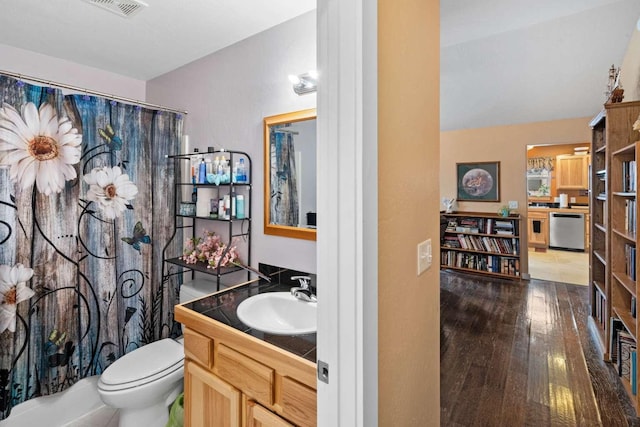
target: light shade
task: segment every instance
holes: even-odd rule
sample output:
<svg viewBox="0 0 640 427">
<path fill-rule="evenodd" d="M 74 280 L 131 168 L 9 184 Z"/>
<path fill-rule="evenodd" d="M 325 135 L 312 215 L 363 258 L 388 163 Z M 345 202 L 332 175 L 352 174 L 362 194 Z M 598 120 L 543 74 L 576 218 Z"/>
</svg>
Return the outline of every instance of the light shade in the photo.
<svg viewBox="0 0 640 427">
<path fill-rule="evenodd" d="M 296 76 L 289 75 L 289 79 L 293 84 L 293 89 L 296 94 L 300 95 L 309 93 L 317 91 L 317 81 L 318 75 L 316 71 L 311 71 L 303 74 Z"/>
</svg>

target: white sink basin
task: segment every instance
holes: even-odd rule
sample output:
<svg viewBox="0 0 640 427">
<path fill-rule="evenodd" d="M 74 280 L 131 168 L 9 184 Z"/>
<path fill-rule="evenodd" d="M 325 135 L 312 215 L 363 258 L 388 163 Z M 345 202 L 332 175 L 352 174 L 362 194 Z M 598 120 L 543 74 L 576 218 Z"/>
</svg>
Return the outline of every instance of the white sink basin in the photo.
<svg viewBox="0 0 640 427">
<path fill-rule="evenodd" d="M 306 302 L 299 300 L 288 292 L 273 292 L 255 295 L 241 302 L 237 308 L 237 316 L 243 323 L 252 328 L 268 333 L 280 335 L 294 335 L 315 333 L 317 329 L 317 302 Z"/>
</svg>

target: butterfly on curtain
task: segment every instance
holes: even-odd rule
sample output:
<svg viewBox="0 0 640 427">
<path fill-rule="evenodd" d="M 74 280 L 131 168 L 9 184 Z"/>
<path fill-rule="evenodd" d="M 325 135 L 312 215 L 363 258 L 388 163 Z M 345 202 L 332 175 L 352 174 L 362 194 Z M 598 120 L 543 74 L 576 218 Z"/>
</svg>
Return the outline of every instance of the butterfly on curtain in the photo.
<svg viewBox="0 0 640 427">
<path fill-rule="evenodd" d="M 145 230 L 142 225 L 142 224 L 139 220 L 134 227 L 133 233 L 133 237 L 123 237 L 120 239 L 130 245 L 140 253 L 141 248 L 140 247 L 140 243 L 151 244 L 151 239 L 149 235 L 147 235 Z"/>
<path fill-rule="evenodd" d="M 110 147 L 115 151 L 119 151 L 122 147 L 123 143 L 122 139 L 116 135 L 113 129 L 110 124 L 106 124 L 106 129 L 98 129 L 98 132 L 105 142 Z"/>
</svg>

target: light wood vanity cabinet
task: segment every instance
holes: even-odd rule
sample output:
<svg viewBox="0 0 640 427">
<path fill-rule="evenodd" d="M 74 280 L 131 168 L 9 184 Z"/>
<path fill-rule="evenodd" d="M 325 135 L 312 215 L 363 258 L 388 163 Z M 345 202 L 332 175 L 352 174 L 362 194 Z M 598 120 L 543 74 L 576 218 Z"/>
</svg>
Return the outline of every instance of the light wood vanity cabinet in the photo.
<svg viewBox="0 0 640 427">
<path fill-rule="evenodd" d="M 204 427 L 241 426 L 242 414 L 241 408 L 242 396 L 241 392 L 206 369 L 189 359 L 185 359 L 184 372 L 184 385 L 185 391 L 184 408 L 184 425 Z"/>
<path fill-rule="evenodd" d="M 316 426 L 316 401 L 315 364 L 227 326 L 210 321 L 201 321 L 199 331 L 188 328 L 189 322 L 183 322 L 185 326 L 185 426 L 199 426 L 261 427 Z"/>
<path fill-rule="evenodd" d="M 576 155 L 560 155 L 556 156 L 556 188 L 559 190 L 588 190 L 588 168 L 590 160 L 590 156 L 586 154 Z"/>
<path fill-rule="evenodd" d="M 528 218 L 527 222 L 528 226 L 528 246 L 536 248 L 548 248 L 548 243 L 549 230 L 548 223 L 548 212 L 544 212 L 528 211 Z"/>
</svg>

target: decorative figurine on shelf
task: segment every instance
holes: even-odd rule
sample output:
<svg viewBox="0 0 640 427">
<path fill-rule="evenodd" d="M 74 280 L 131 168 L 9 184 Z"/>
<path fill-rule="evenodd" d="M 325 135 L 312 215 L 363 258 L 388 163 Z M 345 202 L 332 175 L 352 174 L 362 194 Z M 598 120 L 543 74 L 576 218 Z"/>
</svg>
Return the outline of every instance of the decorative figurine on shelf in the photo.
<svg viewBox="0 0 640 427">
<path fill-rule="evenodd" d="M 507 205 L 503 205 L 498 211 L 498 214 L 503 217 L 508 217 L 510 213 L 510 210 L 508 206 Z"/>
<path fill-rule="evenodd" d="M 633 130 L 640 132 L 640 114 L 635 122 L 634 122 L 633 126 Z"/>
<path fill-rule="evenodd" d="M 456 199 L 454 198 L 450 199 L 446 198 L 442 198 L 442 202 L 446 209 L 445 212 L 448 213 L 452 213 L 454 202 L 455 204 Z"/>
<path fill-rule="evenodd" d="M 606 103 L 618 103 L 623 101 L 624 95 L 624 90 L 620 83 L 620 74 L 621 70 L 618 66 L 617 70 L 613 63 L 609 71 L 609 77 L 607 87 L 607 91 L 605 92 L 606 98 Z"/>
</svg>

